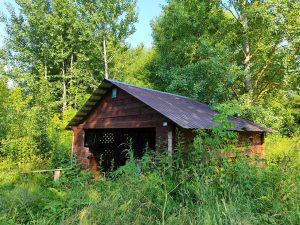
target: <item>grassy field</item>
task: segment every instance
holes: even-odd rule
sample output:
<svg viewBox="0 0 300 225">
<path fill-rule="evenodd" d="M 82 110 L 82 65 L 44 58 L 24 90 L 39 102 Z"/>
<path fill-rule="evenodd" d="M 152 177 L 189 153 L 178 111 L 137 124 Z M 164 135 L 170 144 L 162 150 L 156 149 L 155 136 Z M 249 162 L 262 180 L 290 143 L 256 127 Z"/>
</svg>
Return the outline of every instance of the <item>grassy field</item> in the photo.
<svg viewBox="0 0 300 225">
<path fill-rule="evenodd" d="M 11 160 L 3 159 L 0 163 L 0 224 L 6 225 L 15 224 L 35 224 L 39 225 L 56 224 L 166 224 L 240 224 L 248 225 L 257 224 L 300 224 L 300 183 L 299 138 L 290 138 L 269 137 L 266 142 L 267 152 L 267 158 L 266 167 L 262 169 L 253 164 L 247 162 L 242 156 L 234 163 L 225 160 L 216 162 L 211 161 L 203 165 L 193 157 L 187 159 L 184 163 L 180 160 L 171 161 L 166 155 L 146 155 L 141 164 L 137 165 L 133 160 L 107 177 L 103 177 L 96 181 L 92 180 L 92 174 L 87 171 L 80 171 L 77 165 L 64 165 L 73 169 L 63 172 L 60 182 L 54 182 L 52 173 L 21 174 L 20 171 L 26 171 L 43 166 L 45 162 L 37 158 L 29 163 L 21 165 L 13 164 Z M 136 172 L 141 165 L 144 170 L 142 174 Z"/>
</svg>

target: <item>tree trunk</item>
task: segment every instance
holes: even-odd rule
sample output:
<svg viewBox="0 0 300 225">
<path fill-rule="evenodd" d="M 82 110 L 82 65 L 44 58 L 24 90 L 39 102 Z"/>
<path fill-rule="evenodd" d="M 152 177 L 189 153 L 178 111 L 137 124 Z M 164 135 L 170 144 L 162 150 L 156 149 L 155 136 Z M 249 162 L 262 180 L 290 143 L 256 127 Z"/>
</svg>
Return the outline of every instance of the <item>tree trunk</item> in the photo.
<svg viewBox="0 0 300 225">
<path fill-rule="evenodd" d="M 65 112 L 67 108 L 67 90 L 66 85 L 65 72 L 64 67 L 62 71 L 63 73 L 63 103 L 62 112 Z"/>
<path fill-rule="evenodd" d="M 251 76 L 251 55 L 249 41 L 247 36 L 248 30 L 248 19 L 246 15 L 245 14 L 244 10 L 248 4 L 246 0 L 245 0 L 241 3 L 242 5 L 241 10 L 239 15 L 239 19 L 243 29 L 244 39 L 242 45 L 242 47 L 244 55 L 244 59 L 243 61 L 245 74 L 246 74 L 244 82 L 246 90 L 246 92 L 251 93 L 253 89 L 252 81 Z"/>
<path fill-rule="evenodd" d="M 63 85 L 63 92 L 62 97 L 63 101 L 62 112 L 65 112 L 67 108 L 67 89 L 66 85 L 65 70 L 65 63 L 63 59 L 62 65 L 62 69 Z M 62 50 L 62 56 L 64 53 L 63 48 Z"/>
<path fill-rule="evenodd" d="M 108 64 L 107 59 L 106 44 L 106 37 L 104 34 L 103 39 L 103 50 L 104 54 L 103 57 L 105 69 L 105 79 L 108 79 Z"/>
<path fill-rule="evenodd" d="M 48 77 L 47 72 L 47 64 L 46 57 L 44 57 L 44 77 L 47 82 L 47 75 Z"/>
<path fill-rule="evenodd" d="M 72 52 L 70 62 L 70 70 L 72 74 L 73 72 L 73 65 L 74 55 Z"/>
<path fill-rule="evenodd" d="M 252 91 L 253 87 L 252 85 L 251 72 L 251 63 L 250 58 L 251 58 L 249 45 L 247 40 L 245 40 L 245 44 L 244 51 L 245 52 L 244 65 L 245 72 L 246 74 L 245 81 L 244 81 L 247 92 L 248 92 Z"/>
<path fill-rule="evenodd" d="M 76 85 L 75 90 L 75 98 L 74 107 L 77 108 L 77 103 L 78 95 L 77 97 L 78 93 L 78 86 L 77 77 L 75 73 L 75 79 L 74 77 L 75 81 L 75 87 Z M 73 67 L 74 57 L 74 53 L 71 54 L 70 70 L 73 76 Z"/>
</svg>

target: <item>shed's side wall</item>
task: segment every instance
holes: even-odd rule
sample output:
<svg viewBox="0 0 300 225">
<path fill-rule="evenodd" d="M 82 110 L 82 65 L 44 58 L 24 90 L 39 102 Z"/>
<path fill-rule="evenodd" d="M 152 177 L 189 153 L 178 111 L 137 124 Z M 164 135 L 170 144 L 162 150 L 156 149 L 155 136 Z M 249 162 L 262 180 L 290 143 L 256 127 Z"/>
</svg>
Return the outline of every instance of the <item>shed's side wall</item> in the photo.
<svg viewBox="0 0 300 225">
<path fill-rule="evenodd" d="M 249 148 L 247 148 L 246 153 L 251 154 L 255 154 L 259 155 L 261 159 L 263 159 L 265 158 L 265 154 L 264 137 L 264 133 L 260 132 L 239 132 L 239 139 L 241 143 L 249 143 Z"/>
<path fill-rule="evenodd" d="M 112 98 L 110 91 L 106 94 L 95 109 L 83 123 L 72 128 L 74 133 L 73 152 L 78 158 L 80 163 L 83 168 L 89 168 L 90 166 L 88 158 L 90 154 L 89 149 L 84 147 L 84 129 L 120 128 L 156 128 L 156 146 L 161 148 L 165 141 L 166 142 L 168 131 L 174 127 L 170 126 L 163 126 L 163 122 L 168 120 L 163 116 L 142 102 L 120 89 L 117 89 L 117 98 Z"/>
<path fill-rule="evenodd" d="M 82 168 L 86 169 L 90 167 L 90 162 L 89 157 L 91 154 L 88 147 L 84 147 L 84 140 L 85 136 L 83 126 L 81 125 L 78 126 L 74 126 L 72 127 L 73 133 L 73 137 L 72 154 L 77 157 Z"/>
<path fill-rule="evenodd" d="M 243 149 L 243 151 L 247 154 L 254 154 L 258 155 L 261 159 L 264 159 L 265 155 L 264 138 L 264 133 L 260 132 L 253 132 L 241 131 L 243 132 L 238 132 L 239 136 L 238 135 L 239 143 L 238 149 Z M 178 132 L 182 134 L 181 135 L 185 142 L 188 144 L 192 143 L 196 134 L 193 129 L 187 129 L 177 128 Z M 247 148 L 243 148 L 239 146 L 245 146 L 244 143 L 248 143 Z"/>
</svg>

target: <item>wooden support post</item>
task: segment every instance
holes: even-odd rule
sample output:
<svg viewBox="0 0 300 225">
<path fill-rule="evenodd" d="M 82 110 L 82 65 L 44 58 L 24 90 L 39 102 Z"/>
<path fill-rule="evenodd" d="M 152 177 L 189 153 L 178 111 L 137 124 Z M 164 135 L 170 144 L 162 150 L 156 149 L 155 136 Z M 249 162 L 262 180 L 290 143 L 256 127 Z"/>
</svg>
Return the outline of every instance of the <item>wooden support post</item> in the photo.
<svg viewBox="0 0 300 225">
<path fill-rule="evenodd" d="M 171 157 L 173 153 L 173 134 L 172 130 L 169 130 L 168 133 L 168 153 Z"/>
<path fill-rule="evenodd" d="M 61 174 L 61 170 L 60 169 L 58 170 L 54 170 L 54 180 L 55 182 L 59 180 Z"/>
</svg>

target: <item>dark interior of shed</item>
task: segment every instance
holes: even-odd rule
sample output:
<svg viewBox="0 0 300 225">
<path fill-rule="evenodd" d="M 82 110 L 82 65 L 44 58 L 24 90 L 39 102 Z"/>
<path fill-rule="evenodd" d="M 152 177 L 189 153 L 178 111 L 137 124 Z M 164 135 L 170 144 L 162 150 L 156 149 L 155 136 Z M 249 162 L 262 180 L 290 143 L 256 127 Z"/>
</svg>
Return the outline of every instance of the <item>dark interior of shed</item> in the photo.
<svg viewBox="0 0 300 225">
<path fill-rule="evenodd" d="M 142 157 L 146 149 L 150 149 L 151 150 L 155 149 L 155 128 L 132 128 L 130 129 L 89 129 L 85 130 L 85 147 L 89 147 L 93 158 L 97 160 L 99 167 L 104 171 L 114 170 L 120 166 L 125 165 L 128 159 L 127 150 L 132 148 L 135 158 L 139 159 Z"/>
</svg>

